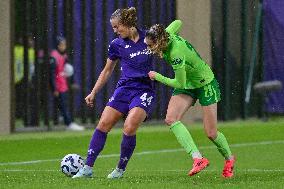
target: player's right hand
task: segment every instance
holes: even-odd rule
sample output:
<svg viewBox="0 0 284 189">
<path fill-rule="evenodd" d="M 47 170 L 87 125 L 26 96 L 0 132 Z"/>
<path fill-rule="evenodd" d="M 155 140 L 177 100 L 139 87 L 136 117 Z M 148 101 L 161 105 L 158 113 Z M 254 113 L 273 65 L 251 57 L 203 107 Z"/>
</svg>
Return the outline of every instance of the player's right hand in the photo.
<svg viewBox="0 0 284 189">
<path fill-rule="evenodd" d="M 153 71 L 150 71 L 148 74 L 148 75 L 151 80 L 155 80 L 155 75 L 156 77 L 157 72 Z"/>
<path fill-rule="evenodd" d="M 94 106 L 94 101 L 95 95 L 91 93 L 90 93 L 85 99 L 87 106 L 92 107 Z"/>
</svg>

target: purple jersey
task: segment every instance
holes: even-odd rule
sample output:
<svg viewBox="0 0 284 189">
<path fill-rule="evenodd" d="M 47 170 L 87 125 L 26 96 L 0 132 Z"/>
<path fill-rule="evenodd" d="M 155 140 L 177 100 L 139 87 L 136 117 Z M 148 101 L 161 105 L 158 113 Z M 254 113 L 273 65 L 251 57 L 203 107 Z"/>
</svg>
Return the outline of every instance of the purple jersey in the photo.
<svg viewBox="0 0 284 189">
<path fill-rule="evenodd" d="M 153 83 L 148 76 L 149 71 L 153 70 L 152 61 L 152 56 L 147 48 L 147 46 L 144 42 L 145 35 L 145 31 L 138 30 L 139 34 L 139 39 L 136 43 L 129 39 L 116 38 L 110 43 L 108 53 L 108 58 L 112 60 L 120 59 L 121 69 L 121 75 L 120 79 L 117 84 L 117 87 L 106 106 L 110 106 L 126 115 L 131 109 L 135 107 L 139 107 L 145 110 L 146 114 L 149 115 L 153 107 L 153 103 L 155 100 L 155 94 L 153 86 Z"/>
<path fill-rule="evenodd" d="M 108 53 L 108 58 L 112 60 L 120 59 L 121 68 L 121 76 L 118 82 L 117 87 L 121 86 L 152 88 L 152 82 L 148 76 L 149 71 L 153 70 L 152 61 L 152 56 L 147 48 L 147 46 L 144 42 L 145 35 L 145 31 L 137 29 L 139 34 L 139 39 L 136 43 L 131 40 L 127 38 L 123 39 L 124 38 L 117 38 L 112 41 L 109 46 Z"/>
</svg>

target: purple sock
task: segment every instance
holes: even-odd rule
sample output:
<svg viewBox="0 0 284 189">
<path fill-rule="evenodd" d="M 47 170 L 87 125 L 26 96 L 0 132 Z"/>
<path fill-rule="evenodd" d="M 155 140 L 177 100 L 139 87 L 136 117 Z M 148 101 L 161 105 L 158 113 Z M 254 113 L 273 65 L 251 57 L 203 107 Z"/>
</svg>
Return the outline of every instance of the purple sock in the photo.
<svg viewBox="0 0 284 189">
<path fill-rule="evenodd" d="M 95 161 L 100 152 L 103 150 L 106 141 L 107 135 L 107 133 L 101 131 L 97 129 L 96 129 L 93 135 L 89 145 L 89 148 L 87 156 L 86 165 L 93 167 Z"/>
<path fill-rule="evenodd" d="M 136 145 L 136 135 L 132 136 L 128 136 L 124 134 L 123 133 L 123 138 L 121 144 L 120 160 L 117 167 L 120 169 L 126 170 L 125 169 L 126 167 L 128 162 L 132 155 Z"/>
</svg>

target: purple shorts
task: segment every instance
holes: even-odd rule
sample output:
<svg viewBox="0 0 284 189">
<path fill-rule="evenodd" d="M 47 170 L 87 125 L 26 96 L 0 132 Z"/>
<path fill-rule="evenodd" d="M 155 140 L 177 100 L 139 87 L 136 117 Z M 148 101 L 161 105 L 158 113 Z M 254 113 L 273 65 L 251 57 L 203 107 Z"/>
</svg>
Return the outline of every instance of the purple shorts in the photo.
<svg viewBox="0 0 284 189">
<path fill-rule="evenodd" d="M 139 107 L 145 110 L 148 117 L 153 107 L 154 101 L 156 100 L 156 96 L 154 90 L 150 89 L 128 88 L 130 87 L 118 87 L 114 92 L 107 105 L 113 108 L 126 115 L 127 115 L 130 110 L 135 107 Z"/>
</svg>

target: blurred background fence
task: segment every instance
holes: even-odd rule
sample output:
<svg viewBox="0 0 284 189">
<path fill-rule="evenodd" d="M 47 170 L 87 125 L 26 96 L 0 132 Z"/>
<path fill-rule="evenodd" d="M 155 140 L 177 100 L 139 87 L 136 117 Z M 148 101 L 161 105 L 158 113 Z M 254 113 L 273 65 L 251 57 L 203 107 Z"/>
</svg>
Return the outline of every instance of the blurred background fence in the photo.
<svg viewBox="0 0 284 189">
<path fill-rule="evenodd" d="M 257 26 L 257 20 L 262 20 L 262 14 L 258 14 L 258 10 L 263 11 L 259 0 L 241 0 L 237 1 L 231 0 L 216 0 L 212 2 L 211 12 L 212 18 L 211 22 L 212 40 L 212 50 L 213 68 L 219 82 L 223 96 L 218 113 L 220 119 L 225 120 L 229 120 L 239 118 L 245 118 L 253 116 L 262 116 L 262 100 L 260 96 L 254 95 L 253 94 L 249 104 L 245 102 L 246 89 L 247 87 L 250 68 L 250 59 L 252 56 L 256 56 L 256 63 L 254 68 L 253 66 L 254 75 L 253 82 L 262 80 L 262 71 L 263 61 L 262 52 L 263 48 L 262 41 L 262 22 Z M 257 48 L 255 52 L 252 51 L 254 44 Z M 253 40 L 257 32 L 258 34 L 255 41 Z"/>
<path fill-rule="evenodd" d="M 67 40 L 67 48 L 69 59 L 76 71 L 72 80 L 80 86 L 79 90 L 70 90 L 69 105 L 73 116 L 83 124 L 95 123 L 113 91 L 120 74 L 119 66 L 117 66 L 112 76 L 107 84 L 98 95 L 95 102 L 95 108 L 91 109 L 87 108 L 84 103 L 84 98 L 90 91 L 104 66 L 109 42 L 115 37 L 109 22 L 110 15 L 118 8 L 123 8 L 133 6 L 138 9 L 138 27 L 147 28 L 153 24 L 160 23 L 167 25 L 177 17 L 177 5 L 182 6 L 191 3 L 190 7 L 201 2 L 197 0 L 186 1 L 180 0 L 67 0 L 14 0 L 14 20 L 15 26 L 14 57 L 15 113 L 16 121 L 25 127 L 32 126 L 43 126 L 57 125 L 60 121 L 57 109 L 52 99 L 48 81 L 48 54 L 55 46 L 54 38 L 58 35 L 64 35 Z M 222 100 L 219 104 L 218 116 L 220 120 L 230 120 L 240 118 L 261 117 L 263 113 L 263 98 L 253 92 L 249 93 L 250 100 L 246 102 L 245 99 L 252 84 L 263 79 L 263 10 L 262 1 L 256 0 L 216 0 L 212 1 L 202 0 L 207 2 L 211 8 L 210 31 L 212 67 L 221 87 Z M 158 99 L 151 120 L 160 120 L 164 118 L 168 101 L 171 93 L 171 89 L 162 85 L 157 84 Z M 172 76 L 171 68 L 167 67 L 160 68 L 156 67 L 158 71 Z M 265 0 L 266 8 L 270 0 Z M 196 22 L 202 18 L 194 18 Z M 181 30 L 189 30 L 192 28 L 184 28 Z M 162 60 L 156 59 L 156 63 Z M 21 51 L 24 52 L 21 58 Z"/>
<path fill-rule="evenodd" d="M 23 122 L 24 126 L 38 126 L 42 124 L 49 126 L 51 122 L 57 125 L 59 121 L 57 107 L 53 101 L 52 95 L 49 89 L 48 77 L 48 55 L 51 49 L 55 49 L 55 40 L 56 36 L 61 35 L 65 36 L 67 40 L 67 48 L 69 60 L 74 66 L 75 73 L 72 81 L 80 86 L 79 90 L 71 90 L 69 104 L 72 115 L 81 120 L 83 124 L 90 123 L 94 123 L 98 118 L 113 91 L 120 74 L 120 66 L 117 66 L 112 76 L 107 84 L 97 96 L 95 102 L 95 108 L 90 109 L 85 106 L 84 99 L 91 90 L 95 82 L 103 68 L 106 60 L 108 44 L 115 37 L 109 21 L 111 15 L 117 8 L 136 7 L 138 11 L 138 27 L 145 29 L 155 23 L 161 23 L 166 25 L 175 19 L 175 0 L 160 0 L 156 1 L 144 0 L 131 1 L 123 0 L 116 1 L 110 0 L 41 0 L 29 0 L 25 1 L 15 1 L 15 37 L 16 41 L 15 50 L 15 59 L 17 59 L 16 47 L 22 47 L 24 51 L 23 65 L 20 59 L 17 67 L 15 67 L 16 107 L 16 119 Z M 169 89 L 161 85 L 157 85 L 158 91 L 158 102 L 156 105 L 152 119 L 160 119 L 164 117 L 168 100 L 170 95 Z M 161 72 L 168 72 L 167 68 L 162 68 Z"/>
</svg>

